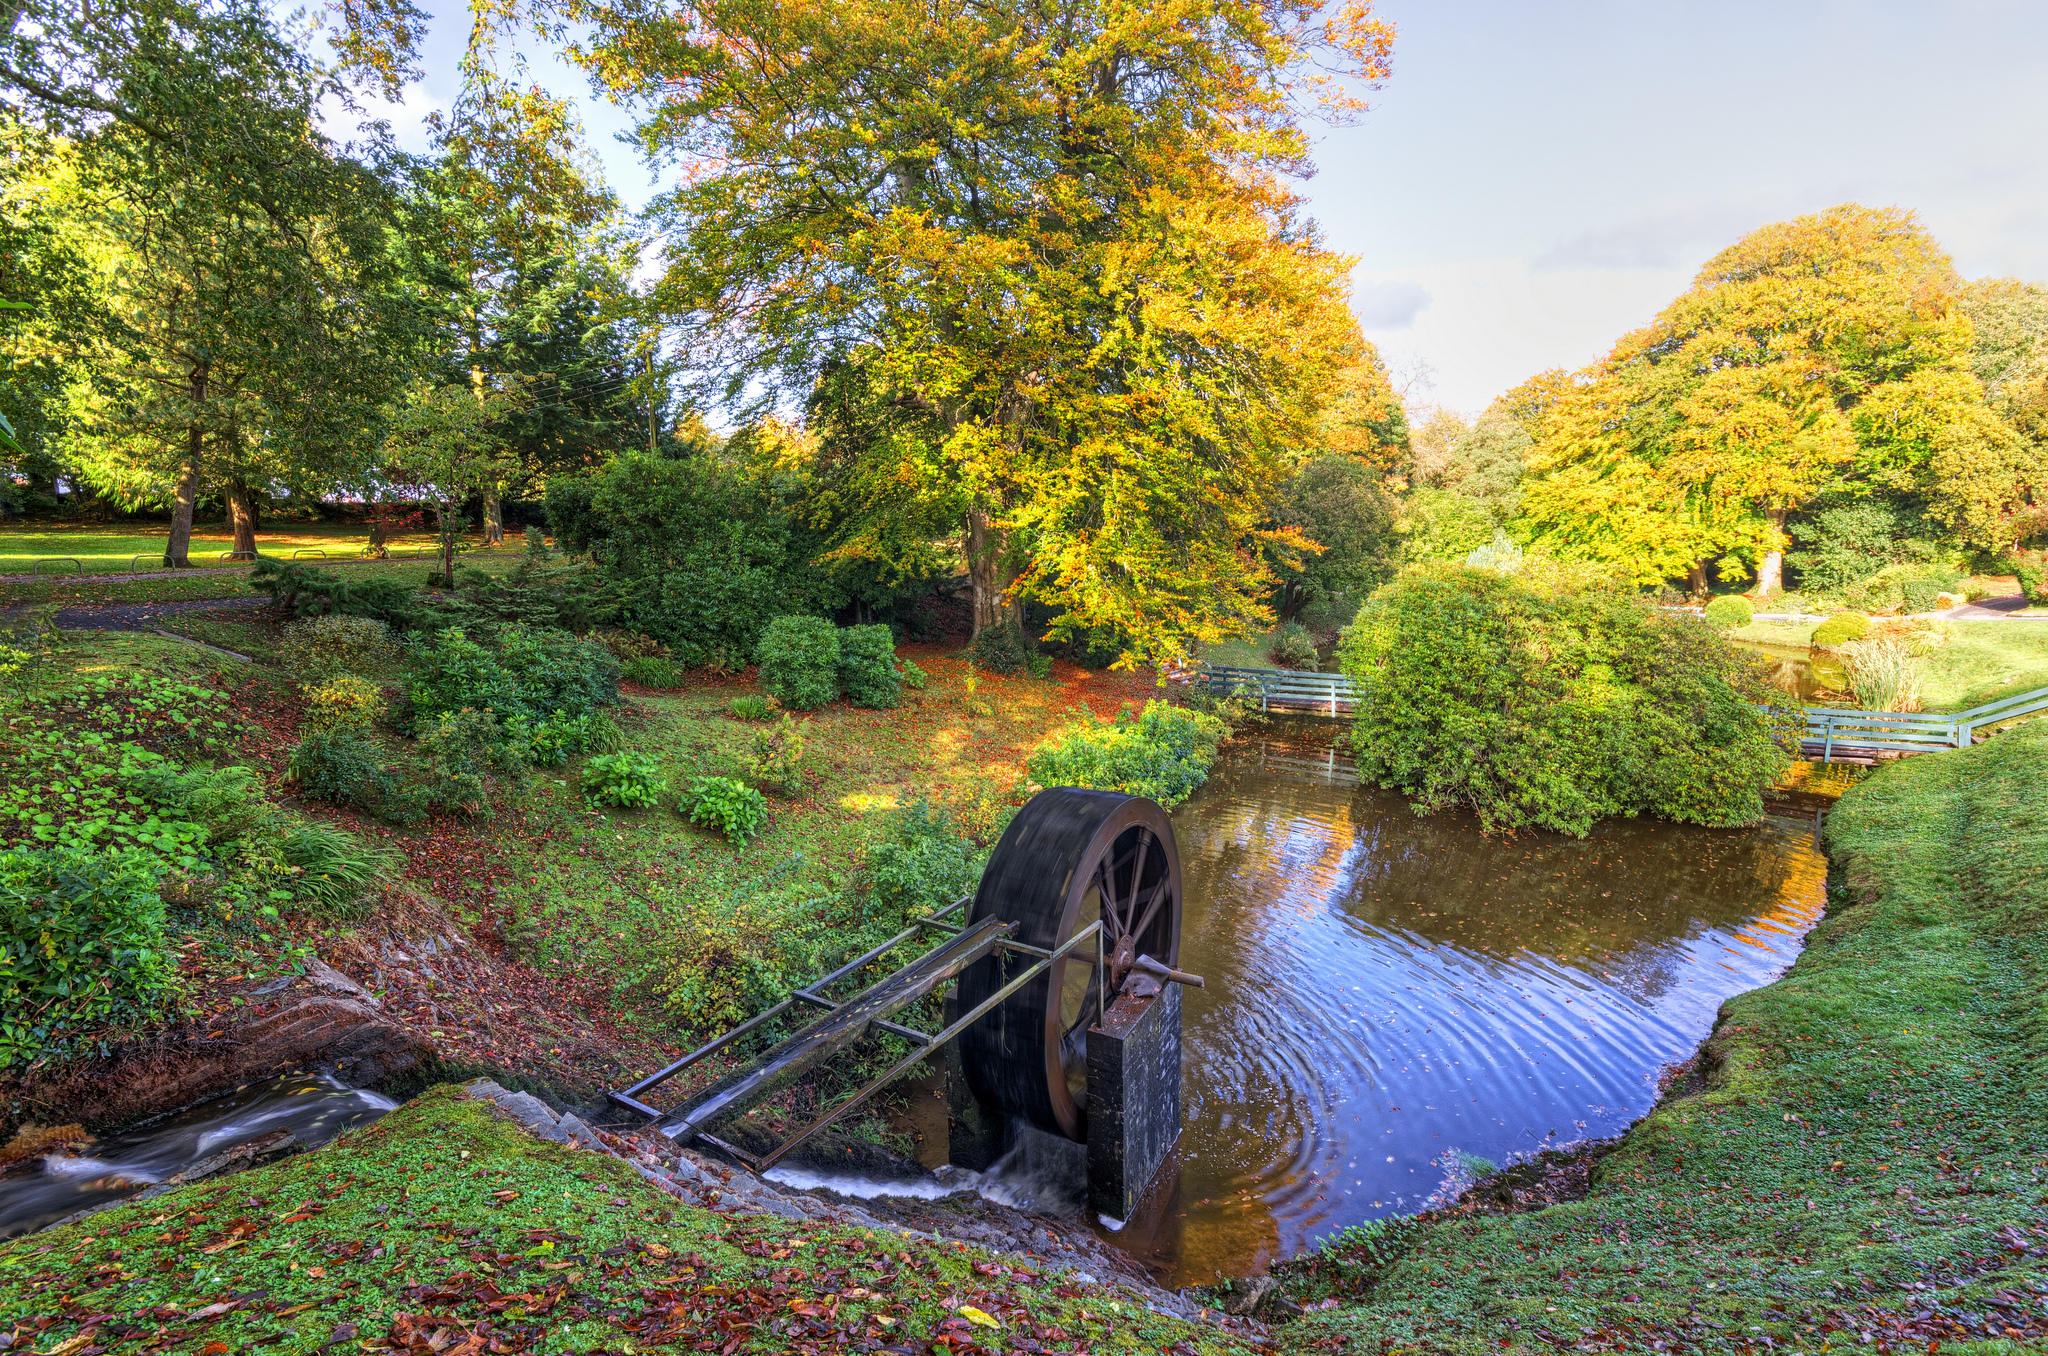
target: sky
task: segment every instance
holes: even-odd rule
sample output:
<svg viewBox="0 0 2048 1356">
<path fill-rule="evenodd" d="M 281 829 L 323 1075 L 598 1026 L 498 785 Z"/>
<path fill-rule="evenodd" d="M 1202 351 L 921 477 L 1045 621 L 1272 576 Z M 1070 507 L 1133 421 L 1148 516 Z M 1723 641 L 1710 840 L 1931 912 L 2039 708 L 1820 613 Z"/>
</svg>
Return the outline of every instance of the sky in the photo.
<svg viewBox="0 0 2048 1356">
<path fill-rule="evenodd" d="M 1594 362 L 1620 335 L 1651 320 L 1713 254 L 1756 226 L 1848 201 L 1916 210 L 1967 277 L 2010 274 L 2048 282 L 2048 0 L 1774 0 L 1378 0 L 1378 12 L 1398 27 L 1391 78 L 1356 123 L 1316 129 L 1317 174 L 1300 185 L 1329 245 L 1355 257 L 1353 307 L 1415 409 L 1439 405 L 1470 415 L 1532 373 Z M 634 149 L 618 141 L 631 116 L 595 98 L 579 73 L 537 51 L 533 70 L 542 83 L 575 99 L 611 186 L 633 207 L 658 189 Z M 452 98 L 467 6 L 430 0 L 438 17 L 430 32 L 427 77 L 390 116 L 402 145 L 424 150 L 423 117 Z"/>
</svg>

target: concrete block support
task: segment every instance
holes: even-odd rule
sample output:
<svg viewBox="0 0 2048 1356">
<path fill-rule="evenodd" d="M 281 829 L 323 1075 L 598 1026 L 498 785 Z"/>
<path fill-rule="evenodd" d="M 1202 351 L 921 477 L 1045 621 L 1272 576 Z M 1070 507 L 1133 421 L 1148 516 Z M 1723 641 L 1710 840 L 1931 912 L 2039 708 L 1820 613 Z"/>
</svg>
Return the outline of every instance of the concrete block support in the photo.
<svg viewBox="0 0 2048 1356">
<path fill-rule="evenodd" d="M 1179 984 L 1167 984 L 1156 994 L 1124 994 L 1111 1004 L 1101 1023 L 1087 1032 L 1088 1086 L 1087 1127 L 1088 1196 L 1091 1210 L 1120 1222 L 1135 1216 L 1181 1132 L 1181 994 Z"/>
</svg>

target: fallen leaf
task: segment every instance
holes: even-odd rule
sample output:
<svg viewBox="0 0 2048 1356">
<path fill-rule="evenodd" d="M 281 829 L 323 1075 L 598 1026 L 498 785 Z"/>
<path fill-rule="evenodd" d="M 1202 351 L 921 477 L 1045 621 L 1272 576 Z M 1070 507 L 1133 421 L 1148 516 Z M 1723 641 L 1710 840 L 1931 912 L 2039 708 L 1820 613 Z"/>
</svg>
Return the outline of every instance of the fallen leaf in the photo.
<svg viewBox="0 0 2048 1356">
<path fill-rule="evenodd" d="M 996 1318 L 981 1309 L 968 1305 L 962 1305 L 956 1312 L 978 1326 L 990 1328 L 998 1328 L 1002 1325 Z"/>
</svg>

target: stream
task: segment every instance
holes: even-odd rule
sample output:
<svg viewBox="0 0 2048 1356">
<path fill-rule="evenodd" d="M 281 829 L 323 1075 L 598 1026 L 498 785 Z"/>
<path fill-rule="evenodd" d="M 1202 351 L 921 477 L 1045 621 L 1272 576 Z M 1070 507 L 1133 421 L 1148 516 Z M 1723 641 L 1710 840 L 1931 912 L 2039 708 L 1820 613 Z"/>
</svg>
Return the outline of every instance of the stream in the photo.
<svg viewBox="0 0 2048 1356">
<path fill-rule="evenodd" d="M 1361 788 L 1349 758 L 1332 745 L 1333 726 L 1296 720 L 1288 734 L 1235 740 L 1206 786 L 1174 815 L 1186 883 L 1181 965 L 1206 977 L 1207 989 L 1185 991 L 1183 1130 L 1177 1191 L 1112 1238 L 1174 1285 L 1252 1274 L 1354 1223 L 1423 1209 L 1461 1191 L 1476 1171 L 1549 1148 L 1617 1134 L 1655 1103 L 1661 1073 L 1694 1054 L 1725 998 L 1770 982 L 1789 966 L 1822 910 L 1826 867 L 1810 819 L 1771 819 L 1751 830 L 1710 830 L 1649 821 L 1609 821 L 1583 841 L 1546 834 L 1487 840 L 1466 816 L 1415 817 L 1399 797 Z"/>
<path fill-rule="evenodd" d="M 328 1075 L 296 1073 L 256 1083 L 133 1130 L 120 1132 L 72 1149 L 33 1158 L 0 1174 L 0 1239 L 42 1228 L 78 1211 L 126 1197 L 237 1146 L 279 1130 L 290 1130 L 303 1148 L 324 1144 L 344 1131 L 374 1121 L 397 1104 L 375 1092 L 351 1088 Z"/>
</svg>

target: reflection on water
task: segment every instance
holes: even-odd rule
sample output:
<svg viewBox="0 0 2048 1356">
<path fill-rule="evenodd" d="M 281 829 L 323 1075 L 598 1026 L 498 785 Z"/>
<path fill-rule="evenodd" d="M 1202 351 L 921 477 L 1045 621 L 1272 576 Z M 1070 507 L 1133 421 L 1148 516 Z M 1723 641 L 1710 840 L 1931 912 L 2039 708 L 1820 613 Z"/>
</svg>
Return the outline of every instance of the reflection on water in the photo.
<svg viewBox="0 0 2048 1356">
<path fill-rule="evenodd" d="M 174 1115 L 143 1130 L 109 1136 L 74 1153 L 53 1154 L 16 1167 L 0 1178 L 0 1239 L 37 1229 L 88 1207 L 128 1196 L 225 1151 L 278 1130 L 290 1130 L 302 1148 L 324 1144 L 345 1130 L 374 1121 L 397 1104 L 373 1091 L 354 1089 L 327 1075 L 292 1074 L 258 1083 Z"/>
<path fill-rule="evenodd" d="M 1716 831 L 1648 822 L 1610 822 L 1582 842 L 1543 834 L 1486 841 L 1463 816 L 1415 817 L 1398 797 L 1361 789 L 1346 757 L 1326 746 L 1239 740 L 1206 788 L 1174 815 L 1187 883 L 1182 962 L 1209 982 L 1185 993 L 1185 1122 L 1178 1191 L 1155 1228 L 1118 1236 L 1179 1284 L 1250 1273 L 1354 1222 L 1417 1210 L 1467 1178 L 1478 1158 L 1494 1162 L 1619 1131 L 1653 1104 L 1659 1072 L 1698 1047 L 1724 998 L 1770 981 L 1790 963 L 1822 908 L 1825 866 L 1808 823 L 1772 820 L 1756 830 Z"/>
<path fill-rule="evenodd" d="M 1847 673 L 1838 655 L 1830 652 L 1814 651 L 1805 646 L 1751 641 L 1734 641 L 1737 648 L 1750 653 L 1765 667 L 1773 685 L 1807 705 L 1855 705 Z"/>
</svg>

